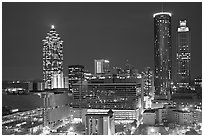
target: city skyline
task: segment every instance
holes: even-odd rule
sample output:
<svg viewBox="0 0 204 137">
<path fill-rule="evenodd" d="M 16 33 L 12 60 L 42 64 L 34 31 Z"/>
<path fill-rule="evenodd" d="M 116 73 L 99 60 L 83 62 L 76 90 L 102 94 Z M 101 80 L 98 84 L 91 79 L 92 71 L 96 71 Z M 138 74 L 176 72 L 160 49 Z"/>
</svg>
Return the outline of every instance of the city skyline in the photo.
<svg viewBox="0 0 204 137">
<path fill-rule="evenodd" d="M 65 75 L 67 75 L 68 65 L 73 65 L 80 64 L 93 73 L 94 67 L 94 59 L 100 59 L 102 58 L 110 60 L 111 66 L 115 66 L 124 67 L 127 59 L 128 59 L 129 63 L 135 66 L 139 71 L 143 71 L 145 67 L 149 66 L 154 70 L 154 62 L 153 58 L 154 54 L 154 42 L 153 37 L 154 35 L 153 14 L 161 11 L 161 3 L 3 3 L 3 24 L 2 62 L 3 80 L 23 80 L 42 79 L 42 40 L 46 31 L 50 28 L 51 24 L 55 25 L 57 31 L 63 39 L 63 51 L 64 59 L 63 66 Z M 202 34 L 201 25 L 201 3 L 163 3 L 164 11 L 168 11 L 172 13 L 172 29 L 173 66 L 176 62 L 176 32 L 179 25 L 179 21 L 185 19 L 187 20 L 187 25 L 191 29 L 192 63 L 191 74 L 193 78 L 201 75 L 202 70 L 201 32 Z M 16 19 L 16 14 L 20 15 Z M 23 14 L 26 10 L 27 14 Z M 176 69 L 172 71 L 175 73 Z"/>
</svg>

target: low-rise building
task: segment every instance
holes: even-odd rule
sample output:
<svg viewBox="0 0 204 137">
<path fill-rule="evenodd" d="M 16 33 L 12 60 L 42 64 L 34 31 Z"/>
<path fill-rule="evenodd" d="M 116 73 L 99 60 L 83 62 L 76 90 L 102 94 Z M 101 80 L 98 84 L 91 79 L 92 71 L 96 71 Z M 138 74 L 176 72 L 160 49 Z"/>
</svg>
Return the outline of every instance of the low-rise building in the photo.
<svg viewBox="0 0 204 137">
<path fill-rule="evenodd" d="M 150 125 L 155 125 L 156 121 L 156 110 L 154 109 L 148 109 L 150 110 L 145 110 L 143 113 L 143 124 Z"/>
<path fill-rule="evenodd" d="M 174 110 L 171 111 L 173 112 L 169 115 L 172 115 L 172 119 L 173 123 L 175 123 L 181 125 L 191 125 L 193 122 L 193 113 L 188 111 Z"/>
<path fill-rule="evenodd" d="M 114 115 L 112 110 L 107 111 L 109 112 L 103 113 L 105 112 L 91 113 L 91 112 L 86 114 L 86 134 L 89 135 L 114 135 L 115 133 L 115 132 Z"/>
</svg>

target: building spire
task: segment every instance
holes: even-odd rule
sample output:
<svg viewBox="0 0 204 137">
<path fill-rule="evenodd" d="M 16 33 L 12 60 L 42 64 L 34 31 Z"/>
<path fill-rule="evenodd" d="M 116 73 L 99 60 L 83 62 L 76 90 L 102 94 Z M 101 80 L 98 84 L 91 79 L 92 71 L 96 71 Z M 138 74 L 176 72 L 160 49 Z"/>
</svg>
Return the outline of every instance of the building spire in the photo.
<svg viewBox="0 0 204 137">
<path fill-rule="evenodd" d="M 54 25 L 51 25 L 51 29 L 55 29 Z"/>
</svg>

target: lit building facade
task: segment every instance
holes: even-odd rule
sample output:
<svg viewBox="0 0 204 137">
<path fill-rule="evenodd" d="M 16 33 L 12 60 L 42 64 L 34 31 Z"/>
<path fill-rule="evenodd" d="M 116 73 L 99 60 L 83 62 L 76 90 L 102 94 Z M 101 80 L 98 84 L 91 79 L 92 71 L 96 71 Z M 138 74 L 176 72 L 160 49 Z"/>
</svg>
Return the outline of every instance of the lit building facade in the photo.
<svg viewBox="0 0 204 137">
<path fill-rule="evenodd" d="M 151 67 L 149 67 L 145 68 L 145 71 L 143 72 L 143 76 L 142 76 L 144 83 L 144 88 L 143 86 L 144 90 L 144 95 L 149 96 L 151 96 L 152 98 L 153 94 L 154 86 L 154 82 L 153 71 L 149 68 Z"/>
<path fill-rule="evenodd" d="M 170 114 L 172 117 L 172 121 L 177 124 L 182 125 L 189 125 L 193 124 L 193 119 L 194 121 L 193 117 L 193 113 L 192 112 L 177 110 L 173 110 L 171 114 Z"/>
<path fill-rule="evenodd" d="M 170 85 L 172 78 L 172 55 L 171 36 L 171 13 L 167 12 L 159 12 L 161 13 L 156 13 L 153 15 L 154 19 L 154 62 L 155 66 L 154 77 L 155 95 L 166 98 L 170 98 Z"/>
<path fill-rule="evenodd" d="M 126 75 L 128 76 L 126 77 L 130 77 L 131 76 L 136 77 L 137 76 L 138 70 L 134 68 L 134 66 L 128 63 L 126 63 L 125 66 L 125 70 L 124 70 Z"/>
<path fill-rule="evenodd" d="M 60 81 L 61 82 L 63 81 L 63 48 L 62 44 L 63 42 L 60 37 L 56 32 L 54 25 L 52 25 L 50 30 L 47 34 L 47 35 L 43 41 L 43 80 L 45 84 L 45 89 L 62 88 L 64 88 L 60 86 L 64 85 L 61 83 L 54 83 Z M 55 77 L 60 77 L 62 80 L 60 80 L 57 78 Z M 59 88 L 58 86 L 59 84 Z"/>
<path fill-rule="evenodd" d="M 74 100 L 72 106 L 74 108 L 78 108 L 80 107 L 84 108 L 101 109 L 122 109 L 120 110 L 128 109 L 133 110 L 137 108 L 137 104 L 139 103 L 139 98 L 141 95 L 141 84 L 137 83 L 105 83 L 99 82 L 101 83 L 81 83 L 83 84 L 77 83 L 73 84 L 73 94 Z"/>
<path fill-rule="evenodd" d="M 114 115 L 112 110 L 107 111 L 109 112 L 103 113 L 105 112 L 91 113 L 87 113 L 86 116 L 86 135 L 114 135 L 115 133 Z"/>
<path fill-rule="evenodd" d="M 109 60 L 101 59 L 99 60 L 94 60 L 95 70 L 95 74 L 106 74 L 110 73 L 110 61 Z"/>
<path fill-rule="evenodd" d="M 197 87 L 202 87 L 202 78 L 198 77 L 194 79 L 194 85 Z"/>
<path fill-rule="evenodd" d="M 68 67 L 68 75 L 69 85 L 69 89 L 72 90 L 72 84 L 79 82 L 82 80 L 84 80 L 84 73 L 85 69 L 84 71 L 84 66 L 80 65 L 71 65 L 69 66 Z"/>
<path fill-rule="evenodd" d="M 187 88 L 189 86 L 190 82 L 190 72 L 191 56 L 191 52 L 190 35 L 190 31 L 188 27 L 186 25 L 186 20 L 182 21 L 180 21 L 180 27 L 178 28 L 177 35 L 177 83 L 178 87 L 185 88 Z"/>
</svg>

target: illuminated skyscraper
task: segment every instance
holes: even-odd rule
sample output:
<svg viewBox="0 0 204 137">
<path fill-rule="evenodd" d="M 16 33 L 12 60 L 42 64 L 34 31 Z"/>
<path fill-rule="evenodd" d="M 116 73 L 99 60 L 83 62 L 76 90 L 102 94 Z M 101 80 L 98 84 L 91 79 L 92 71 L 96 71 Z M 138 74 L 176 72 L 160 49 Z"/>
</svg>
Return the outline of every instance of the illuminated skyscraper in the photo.
<svg viewBox="0 0 204 137">
<path fill-rule="evenodd" d="M 50 30 L 47 34 L 47 35 L 43 41 L 43 80 L 45 84 L 45 89 L 62 88 L 63 88 L 63 67 L 63 48 L 62 44 L 63 42 L 60 37 L 56 32 L 54 25 L 52 25 Z"/>
<path fill-rule="evenodd" d="M 186 25 L 186 20 L 182 21 L 180 21 L 180 27 L 178 28 L 177 35 L 177 68 L 177 83 L 179 87 L 183 87 L 184 88 L 189 86 L 190 80 L 190 69 L 191 55 L 190 38 L 190 33 L 189 29 Z"/>
<path fill-rule="evenodd" d="M 172 77 L 172 55 L 171 36 L 171 13 L 167 12 L 161 12 L 153 15 L 154 19 L 154 56 L 155 72 L 154 76 L 155 94 L 156 95 L 162 96 L 166 98 L 170 98 L 170 85 Z"/>
<path fill-rule="evenodd" d="M 153 71 L 149 68 L 151 67 L 146 67 L 144 72 L 142 74 L 144 75 L 142 77 L 144 81 L 144 94 L 147 96 L 153 96 L 153 92 L 154 84 Z"/>
<path fill-rule="evenodd" d="M 110 71 L 110 61 L 108 60 L 101 59 L 99 60 L 94 60 L 95 66 L 95 74 L 108 74 Z"/>
</svg>

